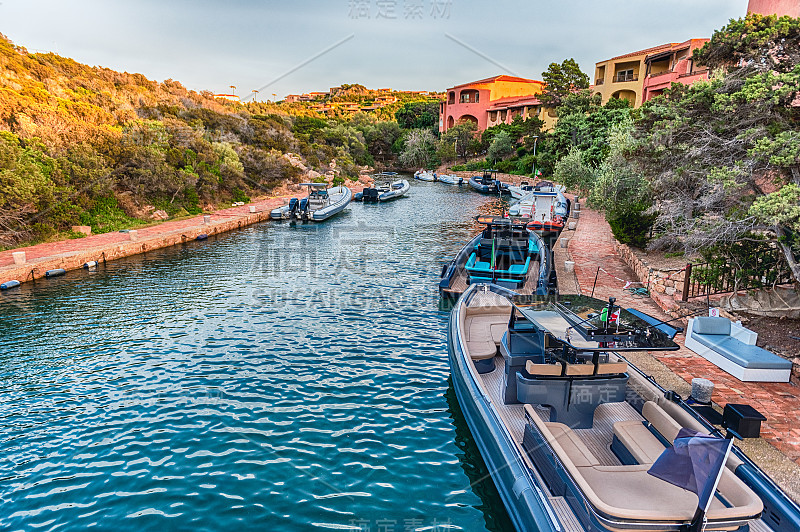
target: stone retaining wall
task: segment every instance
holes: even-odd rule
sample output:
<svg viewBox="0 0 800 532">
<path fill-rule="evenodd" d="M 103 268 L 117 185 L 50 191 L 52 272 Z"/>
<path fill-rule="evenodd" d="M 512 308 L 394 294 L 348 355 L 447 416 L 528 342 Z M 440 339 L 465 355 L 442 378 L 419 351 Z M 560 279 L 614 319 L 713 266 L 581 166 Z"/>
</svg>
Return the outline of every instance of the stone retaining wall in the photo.
<svg viewBox="0 0 800 532">
<path fill-rule="evenodd" d="M 681 269 L 658 270 L 644 264 L 628 245 L 622 244 L 615 240 L 615 250 L 619 256 L 635 274 L 638 281 L 649 290 L 652 298 L 664 311 L 673 317 L 678 318 L 686 315 L 690 312 L 681 306 L 679 302 L 683 292 L 685 271 Z"/>
<path fill-rule="evenodd" d="M 270 211 L 266 211 L 233 217 L 228 219 L 176 230 L 147 237 L 140 234 L 138 239 L 125 242 L 121 242 L 43 258 L 30 260 L 25 264 L 3 269 L 2 276 L 4 280 L 16 279 L 23 283 L 44 277 L 46 271 L 62 268 L 68 271 L 82 268 L 85 263 L 92 261 L 110 261 L 195 240 L 200 234 L 216 235 L 270 219 Z"/>
</svg>

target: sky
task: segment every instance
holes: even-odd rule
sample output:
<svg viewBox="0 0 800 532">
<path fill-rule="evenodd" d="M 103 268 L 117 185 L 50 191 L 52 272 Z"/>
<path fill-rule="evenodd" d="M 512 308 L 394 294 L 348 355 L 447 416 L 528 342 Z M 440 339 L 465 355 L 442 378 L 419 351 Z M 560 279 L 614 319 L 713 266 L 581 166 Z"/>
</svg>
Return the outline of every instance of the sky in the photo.
<svg viewBox="0 0 800 532">
<path fill-rule="evenodd" d="M 0 0 L 0 32 L 30 51 L 52 51 L 86 64 L 142 74 L 158 81 L 174 79 L 190 89 L 229 93 L 233 84 L 237 95 L 264 100 L 282 99 L 288 94 L 327 90 L 343 83 L 359 83 L 370 88 L 442 91 L 452 86 L 501 74 L 538 79 L 550 63 L 574 57 L 591 78 L 596 61 L 669 42 L 681 42 L 691 38 L 710 37 L 714 30 L 745 14 L 748 0 L 493 0 L 303 0 L 287 1 L 259 0 Z"/>
</svg>

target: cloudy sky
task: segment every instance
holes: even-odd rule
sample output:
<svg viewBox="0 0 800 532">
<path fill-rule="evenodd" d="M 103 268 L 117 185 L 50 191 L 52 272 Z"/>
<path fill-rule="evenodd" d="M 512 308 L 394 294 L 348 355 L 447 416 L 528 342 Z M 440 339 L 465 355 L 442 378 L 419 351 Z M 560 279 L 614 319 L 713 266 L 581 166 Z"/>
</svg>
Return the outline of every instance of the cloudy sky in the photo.
<svg viewBox="0 0 800 532">
<path fill-rule="evenodd" d="M 745 14 L 748 0 L 480 0 L 293 0 L 0 0 L 0 31 L 16 43 L 35 51 L 53 51 L 87 64 L 140 73 L 155 80 L 176 79 L 191 89 L 230 92 L 229 85 L 237 85 L 237 94 L 246 95 L 260 88 L 259 99 L 283 98 L 286 94 L 325 90 L 343 83 L 360 83 L 372 88 L 390 87 L 402 90 L 442 90 L 453 85 L 504 73 L 539 79 L 549 63 L 573 56 L 591 77 L 594 63 L 617 55 L 665 43 L 710 36 L 713 30 Z"/>
</svg>

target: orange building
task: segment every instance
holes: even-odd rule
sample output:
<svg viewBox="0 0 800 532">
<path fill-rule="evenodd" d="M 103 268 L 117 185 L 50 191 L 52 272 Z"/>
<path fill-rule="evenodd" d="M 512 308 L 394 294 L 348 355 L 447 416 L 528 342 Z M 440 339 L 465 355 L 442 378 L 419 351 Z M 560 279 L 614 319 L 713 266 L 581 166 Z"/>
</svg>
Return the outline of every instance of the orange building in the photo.
<svg viewBox="0 0 800 532">
<path fill-rule="evenodd" d="M 659 94 L 674 81 L 690 84 L 700 79 L 708 79 L 708 71 L 704 68 L 698 68 L 691 59 L 693 50 L 701 47 L 710 39 L 691 39 L 682 43 L 670 43 L 618 56 L 608 60 L 596 63 L 594 93 L 601 95 L 603 105 L 611 98 L 627 99 L 633 107 L 638 107 L 646 101 Z"/>
<path fill-rule="evenodd" d="M 440 105 L 439 131 L 443 133 L 460 121 L 470 121 L 475 123 L 479 132 L 502 122 L 510 123 L 516 115 L 526 119 L 532 116 L 542 117 L 542 105 L 536 97 L 542 93 L 545 83 L 540 81 L 505 75 L 501 75 L 490 78 L 460 85 L 447 89 L 447 97 Z"/>
<path fill-rule="evenodd" d="M 692 39 L 683 43 L 675 44 L 656 53 L 649 54 L 645 58 L 645 75 L 643 81 L 643 101 L 647 101 L 660 94 L 674 82 L 690 85 L 699 80 L 707 80 L 709 75 L 708 68 L 695 66 L 692 56 L 694 50 L 703 47 L 710 39 Z"/>
</svg>

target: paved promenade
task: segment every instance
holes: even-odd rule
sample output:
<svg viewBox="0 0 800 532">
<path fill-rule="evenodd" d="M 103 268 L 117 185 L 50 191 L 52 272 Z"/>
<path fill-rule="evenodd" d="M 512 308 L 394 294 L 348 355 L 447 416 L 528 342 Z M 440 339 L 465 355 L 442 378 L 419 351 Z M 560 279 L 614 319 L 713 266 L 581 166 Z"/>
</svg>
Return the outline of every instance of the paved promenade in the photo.
<svg viewBox="0 0 800 532">
<path fill-rule="evenodd" d="M 800 464 L 800 388 L 788 383 L 748 383 L 739 381 L 684 346 L 684 336 L 680 334 L 674 339 L 682 347 L 678 352 L 652 353 L 671 373 L 685 381 L 677 390 L 685 396 L 690 390 L 691 378 L 702 377 L 711 380 L 715 385 L 713 401 L 721 406 L 730 403 L 748 403 L 765 415 L 767 420 L 762 426 L 762 435 L 764 439 L 796 464 Z M 597 274 L 597 281 L 594 296 L 600 298 L 616 297 L 618 303 L 624 307 L 633 307 L 664 320 L 670 319 L 650 298 L 635 296 L 623 290 L 627 280 L 635 280 L 635 276 L 614 251 L 614 241 L 610 228 L 601 213 L 583 208 L 575 233 L 565 231 L 565 236 L 570 238 L 568 250 L 575 265 L 575 273 L 581 293 L 589 296 Z M 751 447 L 755 455 L 763 454 L 755 441 L 745 441 L 741 446 L 750 454 Z M 598 276 L 598 265 L 608 273 L 600 271 Z M 798 470 L 792 467 L 794 476 L 798 474 Z M 765 455 L 764 460 L 775 462 Z M 668 383 L 661 382 L 666 387 L 670 387 Z"/>
<path fill-rule="evenodd" d="M 107 260 L 112 260 L 193 240 L 200 234 L 217 234 L 267 220 L 272 209 L 283 204 L 284 197 L 272 197 L 243 206 L 220 210 L 210 215 L 210 223 L 205 225 L 203 215 L 180 220 L 166 222 L 137 230 L 135 239 L 128 233 L 112 232 L 82 238 L 46 243 L 0 252 L 0 283 L 14 279 L 24 282 L 42 277 L 47 270 L 62 268 L 69 270 L 80 268 L 86 262 L 102 259 L 104 253 Z M 14 265 L 12 253 L 23 250 L 26 254 L 26 263 L 22 265 Z M 255 213 L 250 213 L 250 206 L 254 207 Z"/>
</svg>

